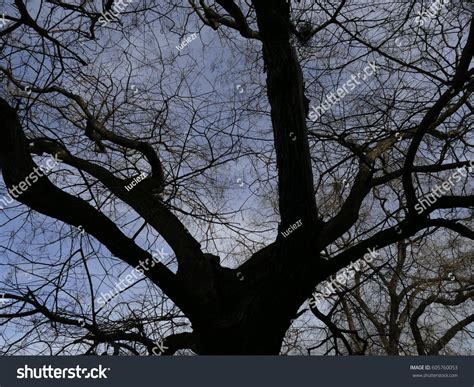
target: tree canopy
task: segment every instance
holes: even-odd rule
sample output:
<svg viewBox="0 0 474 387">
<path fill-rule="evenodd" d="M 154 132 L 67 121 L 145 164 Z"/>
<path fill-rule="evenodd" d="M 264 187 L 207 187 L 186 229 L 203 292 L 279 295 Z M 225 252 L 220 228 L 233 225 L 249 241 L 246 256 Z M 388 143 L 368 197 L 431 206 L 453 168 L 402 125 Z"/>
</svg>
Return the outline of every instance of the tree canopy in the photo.
<svg viewBox="0 0 474 387">
<path fill-rule="evenodd" d="M 305 353 L 366 354 L 435 354 L 456 351 L 448 342 L 468 337 L 472 326 L 473 149 L 474 31 L 472 2 L 462 0 L 375 3 L 362 0 L 293 1 L 279 0 L 120 1 L 104 0 L 13 0 L 1 9 L 0 120 L 1 216 L 0 244 L 2 268 L 0 318 L 4 354 L 254 354 Z M 331 293 L 318 305 L 311 301 L 317 288 L 345 272 L 346 286 Z M 376 252 L 373 261 L 348 274 L 369 252 Z"/>
</svg>

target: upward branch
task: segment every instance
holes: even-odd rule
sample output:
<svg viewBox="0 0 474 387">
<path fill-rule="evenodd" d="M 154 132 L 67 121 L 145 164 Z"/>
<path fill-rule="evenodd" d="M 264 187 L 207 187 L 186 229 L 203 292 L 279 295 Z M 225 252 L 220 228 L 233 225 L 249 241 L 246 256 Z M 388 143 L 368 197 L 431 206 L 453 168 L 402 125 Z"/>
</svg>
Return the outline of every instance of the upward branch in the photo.
<svg viewBox="0 0 474 387">
<path fill-rule="evenodd" d="M 267 92 L 271 108 L 271 115 L 277 161 L 278 175 L 279 207 L 282 224 L 286 225 L 302 218 L 304 227 L 316 223 L 317 211 L 313 189 L 313 179 L 306 123 L 307 106 L 305 101 L 302 71 L 294 48 L 290 44 L 290 31 L 289 10 L 287 2 L 283 0 L 277 0 L 270 2 L 259 0 L 253 0 L 256 11 L 258 25 L 263 45 L 263 52 L 265 64 L 268 73 L 267 78 Z"/>
</svg>

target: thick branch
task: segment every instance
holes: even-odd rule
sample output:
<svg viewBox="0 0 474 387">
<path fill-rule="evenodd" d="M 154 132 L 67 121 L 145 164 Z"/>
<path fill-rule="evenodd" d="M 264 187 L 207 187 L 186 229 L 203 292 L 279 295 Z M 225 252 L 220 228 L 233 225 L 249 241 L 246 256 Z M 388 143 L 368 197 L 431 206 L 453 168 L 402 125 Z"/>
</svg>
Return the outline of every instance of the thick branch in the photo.
<svg viewBox="0 0 474 387">
<path fill-rule="evenodd" d="M 61 190 L 52 184 L 47 177 L 43 175 L 26 190 L 17 197 L 18 201 L 43 214 L 75 226 L 83 226 L 84 230 L 95 237 L 109 249 L 112 254 L 133 266 L 138 266 L 140 262 L 153 259 L 151 255 L 139 247 L 130 239 L 124 235 L 110 219 L 84 201 Z M 4 100 L 0 98 L 0 113 L 3 120 L 0 132 L 2 139 L 0 146 L 0 163 L 5 183 L 9 189 L 27 180 L 28 176 L 34 172 L 37 166 L 32 159 L 27 148 L 27 142 L 15 112 Z M 173 301 L 183 306 L 183 297 L 175 275 L 161 263 L 157 263 L 154 268 L 144 272 L 151 280 L 163 289 Z"/>
<path fill-rule="evenodd" d="M 275 0 L 271 2 L 260 0 L 253 0 L 256 9 L 258 26 L 263 44 L 264 61 L 268 72 L 267 81 L 267 92 L 270 104 L 278 171 L 279 207 L 282 225 L 285 226 L 299 219 L 303 219 L 303 227 L 316 224 L 317 213 L 313 190 L 313 179 L 306 124 L 307 106 L 305 101 L 302 72 L 294 48 L 289 44 L 290 36 L 289 7 L 285 0 Z"/>
</svg>

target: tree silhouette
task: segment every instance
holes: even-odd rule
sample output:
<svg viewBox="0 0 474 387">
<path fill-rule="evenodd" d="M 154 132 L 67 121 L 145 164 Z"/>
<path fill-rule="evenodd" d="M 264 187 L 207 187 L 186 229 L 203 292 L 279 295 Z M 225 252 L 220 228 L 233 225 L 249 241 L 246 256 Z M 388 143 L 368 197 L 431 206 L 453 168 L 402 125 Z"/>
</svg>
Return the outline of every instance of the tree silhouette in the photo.
<svg viewBox="0 0 474 387">
<path fill-rule="evenodd" d="M 292 328 L 287 336 L 284 350 L 300 353 L 315 353 L 345 355 L 414 355 L 467 354 L 471 352 L 469 336 L 472 332 L 468 326 L 473 323 L 472 304 L 472 250 L 464 251 L 465 247 L 458 235 L 453 232 L 447 240 L 434 241 L 424 236 L 413 239 L 410 244 L 400 241 L 390 249 L 383 250 L 390 256 L 377 259 L 364 270 L 358 272 L 334 293 L 318 302 L 312 301 Z M 315 322 L 314 316 L 320 322 L 319 327 Z M 318 328 L 319 334 L 315 335 Z"/>
<path fill-rule="evenodd" d="M 5 256 L 2 307 L 4 353 L 107 353 L 111 345 L 114 354 L 168 354 L 192 352 L 199 354 L 279 354 L 286 333 L 317 285 L 374 249 L 381 252 L 410 238 L 442 238 L 453 231 L 469 244 L 474 237 L 470 226 L 474 196 L 469 188 L 472 142 L 474 68 L 470 68 L 474 49 L 474 26 L 470 3 L 458 0 L 418 25 L 415 20 L 419 7 L 416 3 L 379 5 L 347 0 L 320 2 L 282 0 L 241 2 L 229 0 L 177 2 L 173 0 L 133 2 L 117 10 L 113 0 L 70 2 L 55 0 L 32 5 L 16 0 L 5 8 L 2 31 L 2 76 L 0 164 L 6 190 L 20 187 L 35 169 L 53 156 L 62 160 L 59 167 L 33 180 L 2 213 L 2 249 Z M 436 199 L 419 210 L 420 200 L 429 193 Z M 109 11 L 116 17 L 105 25 L 99 19 Z M 130 189 L 130 183 L 144 172 L 147 177 Z M 184 40 L 199 30 L 198 39 Z"/>
</svg>

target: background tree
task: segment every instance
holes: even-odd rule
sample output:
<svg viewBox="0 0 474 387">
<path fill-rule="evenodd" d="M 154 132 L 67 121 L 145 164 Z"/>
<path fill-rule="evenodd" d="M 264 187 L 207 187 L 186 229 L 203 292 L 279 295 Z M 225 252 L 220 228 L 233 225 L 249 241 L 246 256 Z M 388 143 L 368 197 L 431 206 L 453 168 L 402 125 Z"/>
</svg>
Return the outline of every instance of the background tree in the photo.
<svg viewBox="0 0 474 387">
<path fill-rule="evenodd" d="M 426 233 L 408 242 L 401 241 L 391 249 L 384 249 L 379 257 L 363 270 L 353 275 L 352 280 L 345 282 L 330 296 L 310 303 L 308 307 L 301 310 L 301 315 L 287 334 L 284 347 L 287 353 L 353 355 L 407 355 L 470 354 L 472 350 L 472 330 L 468 326 L 473 323 L 472 303 L 473 295 L 472 282 L 472 250 L 466 251 L 462 241 L 456 233 L 449 235 L 434 229 L 430 234 L 449 237 L 438 241 Z"/>
</svg>

